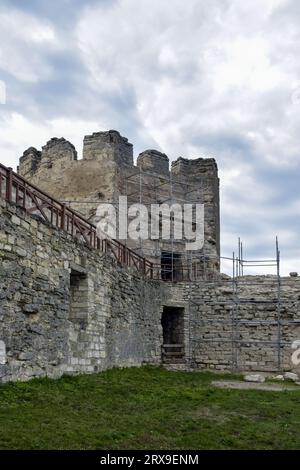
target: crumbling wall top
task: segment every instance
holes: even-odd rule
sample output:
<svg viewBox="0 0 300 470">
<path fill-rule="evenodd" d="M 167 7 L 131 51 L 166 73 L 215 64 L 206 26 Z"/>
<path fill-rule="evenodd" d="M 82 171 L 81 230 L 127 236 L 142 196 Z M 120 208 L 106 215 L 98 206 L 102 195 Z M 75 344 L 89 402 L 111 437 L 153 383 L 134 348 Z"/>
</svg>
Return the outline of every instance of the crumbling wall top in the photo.
<svg viewBox="0 0 300 470">
<path fill-rule="evenodd" d="M 167 175 L 169 174 L 169 159 L 167 155 L 156 150 L 150 149 L 146 150 L 139 155 L 137 159 L 137 166 L 143 171 L 145 171 Z"/>
<path fill-rule="evenodd" d="M 127 138 L 122 136 L 121 135 L 118 131 L 114 130 L 108 130 L 110 131 L 106 131 L 94 132 L 94 133 L 90 135 L 86 135 L 84 138 L 85 141 L 93 140 L 97 140 L 98 142 L 113 143 L 120 143 L 125 144 L 131 147 L 133 147 L 134 146 L 130 143 L 129 143 Z"/>
<path fill-rule="evenodd" d="M 18 172 L 23 176 L 25 177 L 32 176 L 36 171 L 40 163 L 42 154 L 40 150 L 39 152 L 35 147 L 31 147 L 26 150 L 23 153 L 22 157 L 20 157 L 19 162 Z"/>
<path fill-rule="evenodd" d="M 123 137 L 117 130 L 111 130 L 104 132 L 96 132 L 91 135 L 84 136 L 83 155 L 83 160 L 97 160 L 103 162 L 114 161 L 119 165 L 133 165 L 133 145 L 129 143 L 127 138 Z"/>
<path fill-rule="evenodd" d="M 173 175 L 180 176 L 192 176 L 199 177 L 203 176 L 208 177 L 218 177 L 218 169 L 216 161 L 214 158 L 204 158 L 190 159 L 179 157 L 176 161 L 172 162 L 171 171 Z"/>
<path fill-rule="evenodd" d="M 49 140 L 46 145 L 42 147 L 42 160 L 47 159 L 55 160 L 63 158 L 70 160 L 77 160 L 77 152 L 74 145 L 70 142 L 63 138 L 58 138 L 54 137 Z"/>
</svg>

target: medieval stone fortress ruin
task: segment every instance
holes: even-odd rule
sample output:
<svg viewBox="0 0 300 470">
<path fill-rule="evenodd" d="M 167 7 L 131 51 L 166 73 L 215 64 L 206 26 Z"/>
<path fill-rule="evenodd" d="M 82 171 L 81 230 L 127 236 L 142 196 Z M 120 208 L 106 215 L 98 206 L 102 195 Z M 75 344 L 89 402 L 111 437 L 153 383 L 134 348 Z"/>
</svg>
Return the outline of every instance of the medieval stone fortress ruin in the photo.
<svg viewBox="0 0 300 470">
<path fill-rule="evenodd" d="M 219 181 L 216 161 L 211 158 L 179 158 L 170 165 L 167 155 L 155 150 L 147 150 L 139 155 L 134 165 L 132 145 L 116 131 L 96 132 L 84 138 L 83 159 L 78 159 L 75 147 L 64 139 L 51 139 L 40 151 L 32 147 L 24 152 L 16 173 L 0 164 L 0 380 L 4 382 L 42 376 L 58 377 L 65 373 L 93 373 L 112 367 L 138 366 L 144 364 L 166 364 L 182 368 L 245 371 L 291 371 L 299 373 L 300 323 L 300 285 L 298 276 L 280 277 L 280 255 L 278 246 L 273 260 L 254 261 L 253 265 L 265 263 L 274 267 L 278 275 L 260 276 L 246 276 L 246 269 L 252 262 L 244 259 L 241 244 L 238 254 L 232 256 L 232 276 L 220 273 Z M 185 250 L 185 240 L 169 239 L 125 240 L 99 239 L 95 225 L 99 203 L 109 203 L 116 207 L 120 196 L 127 196 L 128 203 L 157 204 L 204 204 L 204 245 L 200 250 L 191 251 Z"/>
</svg>

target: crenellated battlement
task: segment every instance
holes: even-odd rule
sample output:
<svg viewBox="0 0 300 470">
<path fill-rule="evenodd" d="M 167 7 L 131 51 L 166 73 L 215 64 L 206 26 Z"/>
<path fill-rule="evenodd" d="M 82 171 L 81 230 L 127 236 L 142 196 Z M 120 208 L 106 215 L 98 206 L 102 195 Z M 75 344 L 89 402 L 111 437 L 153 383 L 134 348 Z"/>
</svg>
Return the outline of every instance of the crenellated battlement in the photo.
<svg viewBox="0 0 300 470">
<path fill-rule="evenodd" d="M 190 159 L 179 157 L 176 161 L 172 162 L 172 165 L 171 169 L 172 175 L 180 176 L 195 177 L 207 177 L 218 178 L 218 169 L 216 161 L 214 158 L 204 158 Z"/>
<path fill-rule="evenodd" d="M 51 164 L 57 160 L 63 160 L 61 159 L 72 161 L 77 160 L 78 156 L 77 157 L 77 152 L 74 145 L 70 142 L 63 138 L 52 138 L 47 142 L 45 146 L 42 147 L 42 154 L 41 163 L 46 165 Z"/>
<path fill-rule="evenodd" d="M 25 177 L 29 177 L 33 175 L 36 171 L 40 164 L 42 156 L 42 152 L 33 147 L 31 147 L 24 151 L 23 155 L 19 160 L 18 173 Z"/>
<path fill-rule="evenodd" d="M 143 152 L 138 156 L 137 161 L 137 165 L 142 171 L 146 171 L 161 174 L 165 176 L 169 175 L 169 159 L 167 155 L 156 150 L 147 150 Z"/>
<path fill-rule="evenodd" d="M 105 164 L 114 162 L 120 167 L 134 167 L 133 154 L 133 145 L 115 129 L 103 132 L 96 132 L 90 135 L 85 135 L 83 143 L 83 156 L 82 161 L 98 162 Z M 73 144 L 65 139 L 56 137 L 51 139 L 42 147 L 42 152 L 33 147 L 26 150 L 20 160 L 18 171 L 23 176 L 33 176 L 40 167 L 52 168 L 53 164 L 60 161 L 71 162 L 78 161 L 77 152 Z M 218 178 L 218 173 L 217 163 L 214 158 L 203 158 L 191 159 L 180 157 L 171 163 L 171 175 L 185 177 L 207 177 Z M 140 169 L 145 172 L 160 174 L 167 177 L 170 174 L 169 159 L 166 154 L 154 149 L 148 149 L 138 155 L 136 166 Z"/>
<path fill-rule="evenodd" d="M 129 143 L 127 138 L 121 136 L 119 132 L 114 130 L 112 130 L 105 132 L 97 132 L 84 137 L 83 152 L 83 160 L 94 160 L 106 163 L 110 161 L 114 161 L 119 165 L 133 165 L 133 145 Z"/>
<path fill-rule="evenodd" d="M 20 158 L 19 163 L 18 172 L 21 176 L 26 177 L 34 176 L 40 168 L 52 168 L 54 162 L 59 161 L 77 161 L 77 152 L 73 144 L 63 138 L 52 138 L 42 147 L 42 151 L 37 150 L 36 148 L 32 147 L 24 151 L 23 156 Z"/>
</svg>

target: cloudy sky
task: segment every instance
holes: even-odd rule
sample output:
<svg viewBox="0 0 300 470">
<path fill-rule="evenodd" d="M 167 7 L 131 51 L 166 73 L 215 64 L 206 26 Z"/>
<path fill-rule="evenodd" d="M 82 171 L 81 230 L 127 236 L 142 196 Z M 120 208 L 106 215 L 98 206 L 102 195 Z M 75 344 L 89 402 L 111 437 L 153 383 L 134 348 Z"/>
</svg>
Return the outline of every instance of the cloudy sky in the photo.
<svg viewBox="0 0 300 470">
<path fill-rule="evenodd" d="M 274 257 L 274 237 L 278 234 L 281 247 L 283 273 L 300 269 L 300 58 L 300 1 L 294 0 L 116 0 L 0 0 L 0 160 L 3 164 L 15 167 L 24 149 L 32 145 L 38 148 L 53 136 L 63 136 L 73 142 L 80 153 L 84 134 L 100 130 L 117 129 L 135 145 L 135 155 L 147 148 L 157 148 L 168 154 L 171 160 L 181 157 L 214 156 L 218 161 L 221 183 L 222 251 L 225 256 L 235 249 L 238 235 L 243 239 L 247 257 Z M 6 87 L 6 103 L 4 103 L 4 83 Z"/>
</svg>

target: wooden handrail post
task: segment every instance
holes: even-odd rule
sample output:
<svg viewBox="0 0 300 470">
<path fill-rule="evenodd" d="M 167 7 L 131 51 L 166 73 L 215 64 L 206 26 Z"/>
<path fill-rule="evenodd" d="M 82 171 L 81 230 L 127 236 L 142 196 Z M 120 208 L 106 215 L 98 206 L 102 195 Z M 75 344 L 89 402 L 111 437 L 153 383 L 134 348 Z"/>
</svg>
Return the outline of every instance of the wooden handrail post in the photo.
<svg viewBox="0 0 300 470">
<path fill-rule="evenodd" d="M 9 167 L 7 170 L 6 190 L 6 199 L 8 202 L 12 202 L 12 190 L 13 176 L 13 172 L 12 168 Z"/>
<path fill-rule="evenodd" d="M 65 204 L 62 204 L 61 217 L 61 221 L 60 228 L 64 230 L 65 228 L 65 222 L 66 208 Z"/>
</svg>

